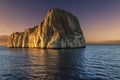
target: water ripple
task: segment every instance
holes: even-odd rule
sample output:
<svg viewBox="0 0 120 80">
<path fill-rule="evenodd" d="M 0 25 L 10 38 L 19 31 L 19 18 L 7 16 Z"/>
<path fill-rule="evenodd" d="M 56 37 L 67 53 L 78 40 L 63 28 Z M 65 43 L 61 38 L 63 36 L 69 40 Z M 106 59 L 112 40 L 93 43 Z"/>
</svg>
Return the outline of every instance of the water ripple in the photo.
<svg viewBox="0 0 120 80">
<path fill-rule="evenodd" d="M 5 47 L 0 47 L 0 80 L 120 80 L 120 48 L 119 50 L 120 46 L 118 45 L 88 45 L 86 49 L 62 49 L 58 50 L 50 49 L 45 50 L 43 49 L 37 49 L 33 48 L 27 49 L 18 49 L 12 48 L 14 49 L 8 49 Z"/>
</svg>

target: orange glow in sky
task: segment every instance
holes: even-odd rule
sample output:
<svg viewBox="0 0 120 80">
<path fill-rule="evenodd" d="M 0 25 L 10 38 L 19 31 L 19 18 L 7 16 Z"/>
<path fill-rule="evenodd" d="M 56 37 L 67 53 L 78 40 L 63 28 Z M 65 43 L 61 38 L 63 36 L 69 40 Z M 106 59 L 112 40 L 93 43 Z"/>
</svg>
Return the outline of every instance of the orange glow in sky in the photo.
<svg viewBox="0 0 120 80">
<path fill-rule="evenodd" d="M 10 35 L 11 33 L 19 31 L 19 32 L 24 31 L 25 28 L 32 27 L 41 23 L 41 22 L 44 18 L 48 10 L 49 9 L 55 7 L 63 9 L 68 11 L 72 13 L 77 17 L 79 21 L 84 34 L 87 42 L 98 42 L 110 40 L 120 40 L 120 0 L 83 0 L 75 1 L 65 0 L 63 3 L 61 0 L 55 1 L 39 0 L 29 0 L 29 3 L 28 0 L 0 0 L 0 35 Z M 67 3 L 69 4 L 66 4 Z"/>
</svg>

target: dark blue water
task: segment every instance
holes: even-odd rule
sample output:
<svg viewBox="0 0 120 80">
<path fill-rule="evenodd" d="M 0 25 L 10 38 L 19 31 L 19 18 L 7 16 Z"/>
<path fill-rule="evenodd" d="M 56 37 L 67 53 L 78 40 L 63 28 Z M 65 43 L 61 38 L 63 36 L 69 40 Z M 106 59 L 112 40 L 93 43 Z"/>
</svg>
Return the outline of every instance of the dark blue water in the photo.
<svg viewBox="0 0 120 80">
<path fill-rule="evenodd" d="M 58 50 L 52 49 L 28 49 L 17 49 L 13 48 L 11 49 L 4 47 L 0 47 L 0 80 L 120 80 L 120 45 L 89 45 L 85 48 L 81 49 L 56 49 Z"/>
</svg>

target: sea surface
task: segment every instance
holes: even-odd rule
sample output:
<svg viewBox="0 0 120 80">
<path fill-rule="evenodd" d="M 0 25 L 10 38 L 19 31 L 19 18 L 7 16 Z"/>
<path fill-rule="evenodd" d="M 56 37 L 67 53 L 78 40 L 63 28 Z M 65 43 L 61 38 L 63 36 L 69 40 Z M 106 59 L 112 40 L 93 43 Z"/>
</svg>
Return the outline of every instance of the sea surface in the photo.
<svg viewBox="0 0 120 80">
<path fill-rule="evenodd" d="M 32 48 L 26 49 L 28 48 L 20 49 L 12 48 L 0 47 L 0 80 L 120 80 L 120 45 L 87 45 L 87 47 L 86 48 L 78 49 L 42 49 Z"/>
</svg>

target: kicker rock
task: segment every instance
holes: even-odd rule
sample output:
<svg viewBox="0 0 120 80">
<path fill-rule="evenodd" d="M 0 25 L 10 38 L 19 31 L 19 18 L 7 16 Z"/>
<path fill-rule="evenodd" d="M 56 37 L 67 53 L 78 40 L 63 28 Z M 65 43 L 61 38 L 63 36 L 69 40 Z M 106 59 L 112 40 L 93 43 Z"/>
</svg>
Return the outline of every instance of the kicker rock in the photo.
<svg viewBox="0 0 120 80">
<path fill-rule="evenodd" d="M 44 48 L 76 48 L 85 47 L 85 39 L 83 35 L 83 33 L 80 27 L 79 22 L 75 16 L 68 12 L 60 9 L 54 8 L 48 11 L 47 15 L 44 20 L 40 25 L 36 26 L 33 28 L 31 28 L 25 29 L 25 31 L 21 33 L 17 32 L 12 34 L 11 35 L 8 40 L 7 47 L 11 47 L 15 48 L 13 47 L 27 48 L 31 47 Z"/>
</svg>

